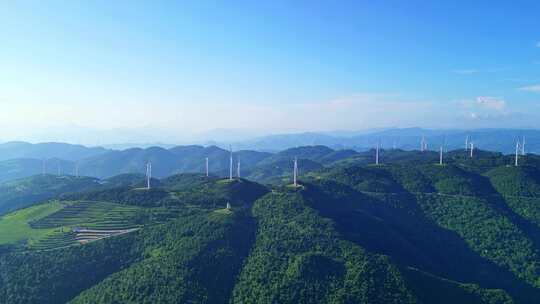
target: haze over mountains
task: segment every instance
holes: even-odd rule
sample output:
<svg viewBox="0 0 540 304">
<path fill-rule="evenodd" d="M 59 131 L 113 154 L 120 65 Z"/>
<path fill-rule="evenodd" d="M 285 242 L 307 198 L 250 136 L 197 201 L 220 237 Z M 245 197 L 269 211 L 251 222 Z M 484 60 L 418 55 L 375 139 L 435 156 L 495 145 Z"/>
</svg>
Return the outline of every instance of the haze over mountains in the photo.
<svg viewBox="0 0 540 304">
<path fill-rule="evenodd" d="M 81 141 L 91 143 L 90 146 L 101 146 L 107 149 L 122 150 L 132 148 L 146 148 L 154 146 L 169 148 L 179 145 L 189 145 L 194 144 L 206 146 L 215 145 L 225 149 L 232 145 L 235 150 L 241 149 L 274 152 L 297 146 L 318 145 L 324 145 L 336 149 L 353 149 L 361 151 L 373 148 L 379 140 L 384 147 L 389 148 L 395 146 L 406 150 L 418 148 L 421 136 L 427 136 L 429 147 L 435 149 L 446 140 L 447 148 L 452 149 L 460 148 L 464 146 L 465 137 L 470 136 L 479 147 L 489 150 L 511 153 L 516 137 L 526 136 L 530 143 L 529 150 L 534 151 L 540 150 L 537 139 L 540 138 L 540 129 L 427 129 L 419 128 L 383 128 L 354 131 L 337 131 L 290 133 L 261 135 L 234 129 L 222 129 L 205 133 L 189 139 L 174 139 L 173 135 L 165 139 L 152 138 L 152 136 L 137 136 L 137 135 L 103 138 L 99 141 Z M 59 134 L 55 137 L 60 141 L 71 142 L 68 137 L 64 137 Z M 66 159 L 60 155 L 54 155 L 54 157 Z M 5 157 L 0 152 L 0 159 L 5 159 Z M 22 142 L 14 142 L 15 147 Z M 80 142 L 81 136 L 74 142 Z M 34 139 L 30 142 L 40 142 Z M 124 130 L 122 134 L 129 132 Z M 157 130 L 154 134 L 160 134 Z"/>
<path fill-rule="evenodd" d="M 354 149 L 360 151 L 372 149 L 379 141 L 384 149 L 395 147 L 406 150 L 419 149 L 421 137 L 425 136 L 428 143 L 428 149 L 438 150 L 440 145 L 444 145 L 448 150 L 463 148 L 467 135 L 480 148 L 492 151 L 511 153 L 515 147 L 515 142 L 517 138 L 524 136 L 528 142 L 528 150 L 532 152 L 540 151 L 540 130 L 532 129 L 475 129 L 471 130 L 449 129 L 435 129 L 407 128 L 403 129 L 389 129 L 358 132 L 324 132 L 320 133 L 314 132 L 295 134 L 271 135 L 233 143 L 240 149 L 249 149 L 267 151 L 277 151 L 297 146 L 318 145 L 324 145 L 336 149 Z"/>
<path fill-rule="evenodd" d="M 419 148 L 422 136 L 426 139 L 428 148 L 437 152 L 442 144 L 446 150 L 463 149 L 467 136 L 476 148 L 508 154 L 514 152 L 516 140 L 525 138 L 527 153 L 540 153 L 540 130 L 489 129 L 469 130 L 433 130 L 412 128 L 410 129 L 398 129 L 378 130 L 362 134 L 344 132 L 324 133 L 311 133 L 272 135 L 239 142 L 208 142 L 204 145 L 192 145 L 180 146 L 168 145 L 140 147 L 125 149 L 109 149 L 98 147 L 88 147 L 63 143 L 47 143 L 31 144 L 23 142 L 11 142 L 0 144 L 0 182 L 46 172 L 50 174 L 75 174 L 76 165 L 81 175 L 104 178 L 124 173 L 143 173 L 145 164 L 150 161 L 154 164 L 154 174 L 158 177 L 164 177 L 173 174 L 189 172 L 202 172 L 204 168 L 204 160 L 207 156 L 210 161 L 210 171 L 219 175 L 226 175 L 228 168 L 229 156 L 228 147 L 233 146 L 235 162 L 239 158 L 247 176 L 254 174 L 265 177 L 271 169 L 271 163 L 275 161 L 277 168 L 288 164 L 294 156 L 302 157 L 291 152 L 277 152 L 300 146 L 325 146 L 337 151 L 320 151 L 327 154 L 329 158 L 336 158 L 339 154 L 350 156 L 356 153 L 368 151 L 380 143 L 382 149 L 387 150 L 395 148 L 405 150 L 414 150 Z M 258 172 L 251 172 L 252 167 L 261 162 L 269 167 L 265 169 L 259 166 Z M 324 158 L 316 161 L 324 163 Z M 278 160 L 282 161 L 280 166 Z"/>
</svg>

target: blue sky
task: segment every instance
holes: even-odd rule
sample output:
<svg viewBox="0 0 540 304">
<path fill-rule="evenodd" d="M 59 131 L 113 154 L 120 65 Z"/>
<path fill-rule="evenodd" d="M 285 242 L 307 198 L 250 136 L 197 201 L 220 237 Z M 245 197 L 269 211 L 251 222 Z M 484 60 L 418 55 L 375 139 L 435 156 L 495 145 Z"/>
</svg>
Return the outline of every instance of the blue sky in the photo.
<svg viewBox="0 0 540 304">
<path fill-rule="evenodd" d="M 185 138 L 213 129 L 251 130 L 263 133 L 420 126 L 432 128 L 495 127 L 540 127 L 540 4 L 536 1 L 513 1 L 499 4 L 491 1 L 372 1 L 18 1 L 0 4 L 0 103 L 4 109 L 0 115 L 0 140 L 30 137 L 40 139 L 35 130 L 45 133 L 66 134 L 75 130 L 167 130 L 169 139 Z"/>
</svg>

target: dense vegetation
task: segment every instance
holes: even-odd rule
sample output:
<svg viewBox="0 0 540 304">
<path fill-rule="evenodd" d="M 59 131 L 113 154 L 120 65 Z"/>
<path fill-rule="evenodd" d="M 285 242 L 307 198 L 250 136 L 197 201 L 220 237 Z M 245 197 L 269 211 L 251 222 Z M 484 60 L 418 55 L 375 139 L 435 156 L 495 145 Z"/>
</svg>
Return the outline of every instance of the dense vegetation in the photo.
<svg viewBox="0 0 540 304">
<path fill-rule="evenodd" d="M 408 292 L 398 271 L 386 258 L 369 254 L 357 246 L 345 241 L 340 241 L 337 233 L 332 228 L 331 221 L 320 218 L 315 211 L 307 207 L 299 194 L 270 194 L 256 203 L 253 212 L 259 224 L 255 247 L 247 262 L 234 292 L 233 303 L 360 303 L 364 302 L 377 303 L 414 303 L 414 297 Z"/>
<path fill-rule="evenodd" d="M 18 181 L 4 187 L 13 197 L 0 203 L 12 210 L 54 198 L 58 199 L 13 212 L 0 219 L 0 261 L 0 299 L 7 303 L 398 303 L 540 303 L 540 163 L 535 155 L 527 155 L 518 167 L 510 166 L 512 157 L 481 150 L 473 160 L 463 151 L 447 152 L 444 165 L 439 165 L 437 152 L 382 151 L 383 165 L 373 165 L 373 152 L 336 151 L 323 147 L 293 148 L 273 155 L 244 152 L 247 178 L 230 180 L 198 173 L 177 174 L 152 182 L 152 190 L 145 189 L 143 175 L 126 174 L 103 181 L 49 176 Z M 137 229 L 128 233 L 78 245 L 64 229 L 80 225 L 95 229 Z M 176 155 L 224 155 L 226 165 L 228 154 L 219 149 L 192 146 L 167 150 Z M 291 186 L 290 173 L 294 156 L 300 157 L 301 186 Z M 156 154 L 164 151 L 147 149 L 132 151 L 142 161 L 144 153 Z M 249 179 L 269 181 L 274 186 L 262 185 Z M 34 246 L 20 247 L 25 242 Z"/>
<path fill-rule="evenodd" d="M 244 258 L 248 253 L 254 234 L 253 221 L 245 215 L 226 212 L 212 212 L 208 214 L 194 214 L 145 232 L 140 236 L 145 244 L 145 254 L 144 259 L 128 268 L 113 275 L 80 295 L 71 302 L 75 303 L 94 303 L 98 302 L 115 303 L 227 303 L 236 277 L 240 270 Z"/>
</svg>

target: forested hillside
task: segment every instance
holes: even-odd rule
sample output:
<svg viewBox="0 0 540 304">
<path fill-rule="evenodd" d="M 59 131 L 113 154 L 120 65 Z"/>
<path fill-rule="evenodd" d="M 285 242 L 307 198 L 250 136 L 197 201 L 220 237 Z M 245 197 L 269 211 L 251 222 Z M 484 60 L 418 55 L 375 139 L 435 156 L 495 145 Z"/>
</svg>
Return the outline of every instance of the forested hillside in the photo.
<svg viewBox="0 0 540 304">
<path fill-rule="evenodd" d="M 17 227 L 16 236 L 0 232 L 0 298 L 9 303 L 384 303 L 540 303 L 540 169 L 538 156 L 524 155 L 516 168 L 511 156 L 481 150 L 473 159 L 464 151 L 445 152 L 444 165 L 438 165 L 438 154 L 430 152 L 381 151 L 382 164 L 374 165 L 372 151 L 362 154 L 345 152 L 338 158 L 335 151 L 321 147 L 307 147 L 255 160 L 251 174 L 259 174 L 272 184 L 263 185 L 247 178 L 229 179 L 197 173 L 186 173 L 152 180 L 150 189 L 146 189 L 143 176 L 130 174 L 99 181 L 85 178 L 60 179 L 50 176 L 21 181 L 9 188 L 24 204 L 9 202 L 10 210 L 34 205 L 0 217 L 0 228 Z M 291 158 L 301 154 L 299 186 L 291 185 Z M 44 196 L 30 200 L 35 189 L 43 189 Z"/>
<path fill-rule="evenodd" d="M 59 153 L 55 154 L 43 153 L 43 157 L 18 157 L 16 153 L 10 155 L 14 157 L 4 160 L 0 157 L 0 182 L 27 177 L 42 173 L 60 175 L 76 175 L 77 171 L 81 175 L 103 179 L 126 174 L 144 174 L 148 162 L 152 163 L 153 177 L 162 178 L 179 173 L 204 173 L 206 169 L 206 159 L 208 159 L 209 171 L 212 175 L 224 177 L 229 175 L 230 151 L 214 146 L 205 147 L 196 145 L 180 146 L 168 149 L 159 147 L 137 148 L 122 150 L 86 149 L 84 153 L 78 153 L 78 145 L 65 152 L 66 159 L 60 158 L 48 158 L 49 155 L 63 155 Z M 233 151 L 233 164 L 236 170 L 237 163 L 241 163 L 241 175 L 262 183 L 280 183 L 282 176 L 290 173 L 294 156 L 304 163 L 303 168 L 304 172 L 315 170 L 327 164 L 359 154 L 351 150 L 335 150 L 322 146 L 311 146 L 294 148 L 277 153 L 271 153 L 248 150 Z"/>
<path fill-rule="evenodd" d="M 0 184 L 0 215 L 13 210 L 32 205 L 32 204 L 51 199 L 62 194 L 72 192 L 82 191 L 99 186 L 98 180 L 94 178 L 82 177 L 47 175 L 36 175 L 31 177 L 3 183 Z"/>
</svg>

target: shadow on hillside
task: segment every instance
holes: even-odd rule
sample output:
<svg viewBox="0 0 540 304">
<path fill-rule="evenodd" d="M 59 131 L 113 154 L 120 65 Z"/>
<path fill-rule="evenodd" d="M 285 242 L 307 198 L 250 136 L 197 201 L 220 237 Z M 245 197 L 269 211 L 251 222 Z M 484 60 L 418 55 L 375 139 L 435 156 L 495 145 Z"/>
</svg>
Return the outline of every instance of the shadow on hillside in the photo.
<svg viewBox="0 0 540 304">
<path fill-rule="evenodd" d="M 523 303 L 533 303 L 540 299 L 540 291 L 527 284 L 510 272 L 483 258 L 469 247 L 465 241 L 455 232 L 441 227 L 424 215 L 415 196 L 410 193 L 367 195 L 356 191 L 346 185 L 325 181 L 324 188 L 312 183 L 304 193 L 313 208 L 319 211 L 322 216 L 333 219 L 336 224 L 336 229 L 348 240 L 372 252 L 389 256 L 403 266 L 410 266 L 435 275 L 459 282 L 479 284 L 482 288 L 498 288 L 506 290 L 513 298 Z"/>
<path fill-rule="evenodd" d="M 208 298 L 208 303 L 229 303 L 237 278 L 241 271 L 246 259 L 255 243 L 256 231 L 256 221 L 245 213 L 227 232 L 225 237 L 214 241 L 206 245 L 199 256 L 189 262 L 195 270 L 192 279 L 207 290 Z"/>
<path fill-rule="evenodd" d="M 498 192 L 492 184 L 489 178 L 484 176 L 478 176 L 478 178 L 483 180 L 486 183 L 490 183 L 493 190 L 486 198 L 491 207 L 492 207 L 497 211 L 508 218 L 509 220 L 521 230 L 525 232 L 530 240 L 532 241 L 534 246 L 536 250 L 540 252 L 540 227 L 534 223 L 517 213 L 512 209 L 511 205 L 502 194 Z"/>
</svg>

